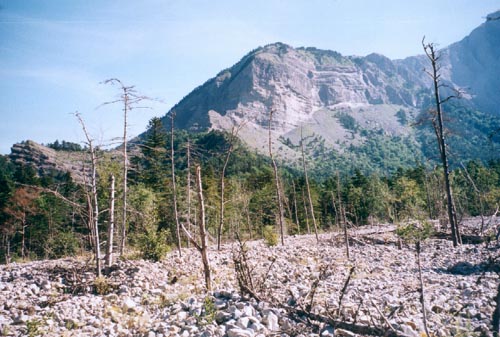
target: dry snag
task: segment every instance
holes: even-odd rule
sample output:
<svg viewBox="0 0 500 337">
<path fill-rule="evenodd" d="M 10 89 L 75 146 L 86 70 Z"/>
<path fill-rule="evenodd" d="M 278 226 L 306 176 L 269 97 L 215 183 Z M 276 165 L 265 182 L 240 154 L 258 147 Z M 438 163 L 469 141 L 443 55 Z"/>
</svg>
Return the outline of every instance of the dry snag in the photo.
<svg viewBox="0 0 500 337">
<path fill-rule="evenodd" d="M 202 186 L 201 173 L 201 169 L 199 165 L 196 165 L 195 172 L 196 170 L 196 180 L 198 203 L 199 210 L 198 213 L 198 222 L 200 239 L 200 243 L 195 239 L 181 222 L 180 225 L 182 229 L 190 241 L 200 253 L 201 255 L 204 272 L 206 289 L 209 291 L 212 289 L 211 282 L 211 274 L 208 256 L 208 242 L 207 244 L 208 233 L 206 229 L 205 220 L 205 207 Z"/>
<path fill-rule="evenodd" d="M 451 186 L 447 150 L 447 146 L 445 138 L 443 122 L 442 104 L 451 99 L 458 96 L 449 96 L 443 100 L 440 97 L 439 89 L 441 85 L 440 82 L 440 67 L 438 62 L 440 58 L 433 43 L 425 43 L 425 36 L 422 41 L 422 45 L 427 57 L 431 63 L 431 71 L 426 73 L 430 76 L 433 82 L 434 93 L 434 97 L 436 108 L 436 115 L 432 121 L 433 123 L 437 139 L 440 156 L 442 163 L 447 199 L 447 203 L 448 217 L 452 234 L 453 245 L 456 246 L 462 243 L 456 212 L 456 209 Z"/>
</svg>

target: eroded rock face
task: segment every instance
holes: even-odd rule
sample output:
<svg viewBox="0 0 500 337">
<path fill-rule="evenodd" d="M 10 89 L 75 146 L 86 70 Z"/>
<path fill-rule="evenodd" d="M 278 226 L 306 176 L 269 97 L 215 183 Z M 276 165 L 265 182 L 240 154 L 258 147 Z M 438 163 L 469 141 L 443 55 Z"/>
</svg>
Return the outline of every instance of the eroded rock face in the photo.
<svg viewBox="0 0 500 337">
<path fill-rule="evenodd" d="M 410 115 L 415 115 L 428 104 L 428 97 L 432 92 L 432 81 L 423 70 L 429 68 L 429 60 L 423 55 L 411 57 L 401 60 L 391 60 L 381 54 L 373 54 L 363 57 L 342 55 L 337 52 L 312 48 L 295 48 L 282 43 L 275 43 L 256 49 L 245 56 L 237 64 L 223 71 L 193 91 L 175 106 L 177 127 L 190 130 L 206 130 L 210 128 L 228 130 L 244 121 L 248 122 L 239 135 L 249 146 L 265 154 L 270 111 L 273 109 L 272 138 L 275 143 L 280 142 L 280 137 L 289 138 L 296 147 L 299 129 L 303 124 L 311 130 L 307 135 L 314 134 L 325 139 L 327 148 L 338 150 L 338 144 L 357 146 L 367 140 L 363 136 L 355 135 L 339 121 L 339 114 L 346 108 L 347 113 L 359 117 L 360 127 L 368 132 L 379 132 L 390 136 L 415 133 L 409 126 L 414 120 L 407 123 L 399 123 L 395 112 L 401 110 Z M 496 116 L 500 115 L 499 75 L 500 45 L 500 20 L 490 19 L 500 15 L 494 12 L 486 22 L 461 41 L 441 50 L 440 66 L 443 96 L 453 93 L 447 87 L 466 91 L 460 104 Z M 293 159 L 298 153 L 285 145 L 280 154 L 285 159 Z M 366 115 L 363 111 L 370 111 L 379 116 L 381 123 Z M 322 130 L 326 124 L 328 131 Z M 284 145 L 283 141 L 276 148 Z"/>
<path fill-rule="evenodd" d="M 244 117 L 263 127 L 267 127 L 269 109 L 276 109 L 274 130 L 278 132 L 285 133 L 305 121 L 310 120 L 314 112 L 323 108 L 333 109 L 340 104 L 361 104 L 368 105 L 389 104 L 403 107 L 420 108 L 423 102 L 422 91 L 431 89 L 431 80 L 423 70 L 429 66 L 427 58 L 421 55 L 400 60 L 391 60 L 381 54 L 371 54 L 365 57 L 343 56 L 337 52 L 312 48 L 294 48 L 281 42 L 255 49 L 232 67 L 223 71 L 189 94 L 175 107 L 180 127 L 188 129 L 204 129 L 217 126 L 217 120 L 207 114 L 210 110 L 236 121 Z M 465 97 L 471 103 L 494 115 L 500 114 L 497 91 L 500 48 L 499 34 L 500 20 L 489 19 L 463 40 L 441 50 L 440 66 L 442 75 L 441 80 L 451 87 L 466 89 Z M 492 13 L 489 18 L 500 14 Z"/>
<path fill-rule="evenodd" d="M 68 173 L 75 182 L 82 183 L 85 181 L 85 175 L 90 175 L 90 165 L 88 165 L 89 156 L 87 152 L 83 151 L 57 151 L 53 149 L 37 143 L 31 140 L 27 140 L 13 145 L 9 157 L 11 161 L 15 163 L 33 167 L 38 175 L 42 176 L 54 174 L 60 175 Z M 104 155 L 108 156 L 111 158 L 115 158 L 120 155 L 113 151 L 107 151 Z"/>
<path fill-rule="evenodd" d="M 195 90 L 176 106 L 180 126 L 184 128 L 205 128 L 217 124 L 216 118 L 206 116 L 210 110 L 235 121 L 245 118 L 262 127 L 267 128 L 270 110 L 275 109 L 273 128 L 278 133 L 288 132 L 302 123 L 310 120 L 315 112 L 323 108 L 333 109 L 340 104 L 366 105 L 373 104 L 392 104 L 415 107 L 420 103 L 417 93 L 424 81 L 415 86 L 415 80 L 406 74 L 403 63 L 397 64 L 382 55 L 372 54 L 366 57 L 345 57 L 335 52 L 308 48 L 296 48 L 280 43 L 276 43 L 256 50 L 245 57 L 238 64 L 224 71 Z"/>
<path fill-rule="evenodd" d="M 32 165 L 38 169 L 40 173 L 47 173 L 56 169 L 56 151 L 47 147 L 41 145 L 35 142 L 29 140 L 24 142 L 12 145 L 10 157 L 12 161 L 19 164 L 28 165 Z"/>
</svg>

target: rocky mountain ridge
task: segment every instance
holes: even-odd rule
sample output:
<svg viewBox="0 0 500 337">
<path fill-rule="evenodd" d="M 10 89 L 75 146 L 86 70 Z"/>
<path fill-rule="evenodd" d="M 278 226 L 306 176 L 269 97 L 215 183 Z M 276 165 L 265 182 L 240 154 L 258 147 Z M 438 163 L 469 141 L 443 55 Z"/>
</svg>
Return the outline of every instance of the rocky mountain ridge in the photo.
<svg viewBox="0 0 500 337">
<path fill-rule="evenodd" d="M 411 57 L 401 60 L 391 60 L 383 55 L 371 54 L 365 57 L 345 56 L 333 51 L 310 48 L 294 48 L 283 43 L 274 43 L 251 51 L 232 67 L 224 70 L 190 93 L 175 106 L 177 127 L 195 131 L 210 129 L 230 130 L 234 125 L 245 124 L 239 135 L 245 143 L 263 154 L 267 152 L 269 113 L 273 109 L 272 134 L 275 148 L 283 159 L 292 160 L 300 157 L 297 151 L 301 136 L 321 142 L 327 149 L 336 151 L 339 156 L 348 151 L 352 146 L 358 147 L 372 138 L 372 134 L 383 134 L 386 139 L 403 136 L 404 142 L 419 145 L 419 133 L 413 126 L 417 117 L 431 105 L 431 80 L 424 70 L 430 66 L 425 55 Z M 486 114 L 496 118 L 500 116 L 499 74 L 500 44 L 500 20 L 487 20 L 463 40 L 441 50 L 441 80 L 446 87 L 462 90 L 466 93 L 457 105 L 474 110 L 481 109 Z"/>
<path fill-rule="evenodd" d="M 83 182 L 85 173 L 85 153 L 72 151 L 58 151 L 30 140 L 27 140 L 13 145 L 9 157 L 12 162 L 22 165 L 28 165 L 34 168 L 39 176 L 58 174 L 62 172 L 69 172 L 74 180 L 78 182 Z"/>
<path fill-rule="evenodd" d="M 432 125 L 425 121 L 427 108 L 432 107 L 431 92 L 431 80 L 424 70 L 430 66 L 424 54 L 394 61 L 380 54 L 371 54 L 364 57 L 342 55 L 336 52 L 314 48 L 295 48 L 283 43 L 274 43 L 251 51 L 233 66 L 220 72 L 216 76 L 194 90 L 171 109 L 176 112 L 176 127 L 194 132 L 211 129 L 230 130 L 233 126 L 244 124 L 238 135 L 248 147 L 264 155 L 268 154 L 269 112 L 274 110 L 271 135 L 275 154 L 287 165 L 300 165 L 302 139 L 305 146 L 305 154 L 314 173 L 329 172 L 333 169 L 352 173 L 357 167 L 365 172 L 391 173 L 399 167 L 407 167 L 436 159 Z M 448 87 L 464 90 L 466 94 L 462 99 L 445 106 L 445 117 L 450 136 L 451 161 L 484 160 L 495 159 L 500 148 L 500 20 L 492 19 L 500 16 L 500 11 L 489 15 L 487 20 L 464 39 L 441 50 L 441 69 L 444 97 Z M 81 179 L 82 159 L 75 159 L 68 153 L 46 149 L 24 142 L 13 146 L 11 157 L 14 161 L 30 163 L 41 170 L 58 169 L 71 172 L 76 180 Z M 168 131 L 170 127 L 169 116 L 164 116 L 163 121 Z"/>
</svg>

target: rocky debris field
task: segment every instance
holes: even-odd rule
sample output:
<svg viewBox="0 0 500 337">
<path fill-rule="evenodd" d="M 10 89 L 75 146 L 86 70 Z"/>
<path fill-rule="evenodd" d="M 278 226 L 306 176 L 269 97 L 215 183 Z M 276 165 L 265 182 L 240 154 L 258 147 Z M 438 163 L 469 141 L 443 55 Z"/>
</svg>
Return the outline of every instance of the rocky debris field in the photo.
<svg viewBox="0 0 500 337">
<path fill-rule="evenodd" d="M 399 250 L 395 234 L 384 227 L 361 231 L 351 240 L 350 259 L 346 257 L 345 248 L 340 234 L 321 234 L 319 244 L 313 235 L 287 237 L 285 246 L 268 247 L 261 241 L 246 242 L 245 249 L 256 297 L 241 294 L 236 277 L 233 256 L 239 249 L 239 244 L 226 244 L 219 253 L 213 246 L 209 252 L 214 291 L 205 292 L 200 255 L 195 249 L 183 249 L 181 258 L 177 252 L 170 253 L 163 262 L 156 263 L 140 260 L 119 261 L 109 272 L 105 279 L 94 281 L 92 266 L 81 259 L 66 259 L 15 264 L 0 266 L 0 336 L 204 336 L 248 337 L 253 336 L 360 336 L 364 335 L 425 336 L 419 290 L 418 268 L 414 245 L 405 245 Z M 490 244 L 463 245 L 455 249 L 449 240 L 429 239 L 423 243 L 421 258 L 428 326 L 431 336 L 493 336 L 491 324 L 499 280 L 497 264 L 491 262 L 499 256 L 498 246 Z"/>
</svg>

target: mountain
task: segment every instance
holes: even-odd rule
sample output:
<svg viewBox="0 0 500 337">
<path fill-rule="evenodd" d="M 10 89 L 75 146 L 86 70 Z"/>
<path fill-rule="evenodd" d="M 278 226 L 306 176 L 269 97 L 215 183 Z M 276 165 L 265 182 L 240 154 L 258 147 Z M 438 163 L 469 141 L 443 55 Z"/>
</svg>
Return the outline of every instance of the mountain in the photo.
<svg viewBox="0 0 500 337">
<path fill-rule="evenodd" d="M 430 66 L 425 54 L 400 60 L 391 60 L 383 55 L 373 54 L 363 57 L 342 55 L 334 51 L 311 48 L 294 48 L 283 43 L 274 43 L 251 51 L 232 67 L 224 70 L 194 90 L 174 106 L 177 127 L 192 131 L 212 129 L 228 130 L 241 123 L 245 124 L 238 136 L 248 145 L 262 153 L 267 153 L 269 113 L 273 108 L 272 135 L 275 148 L 280 158 L 292 163 L 300 158 L 301 133 L 306 145 L 307 153 L 313 160 L 329 158 L 331 162 L 343 163 L 348 160 L 351 170 L 356 164 L 367 170 L 391 170 L 425 160 L 434 153 L 428 147 L 429 126 L 415 126 L 432 104 L 431 80 L 424 70 Z M 441 50 L 440 64 L 443 83 L 448 87 L 465 91 L 465 97 L 444 108 L 451 121 L 449 125 L 455 135 L 457 157 L 464 159 L 459 149 L 472 147 L 463 131 L 479 138 L 474 145 L 485 149 L 484 153 L 477 151 L 472 154 L 486 160 L 493 155 L 490 146 L 492 138 L 496 149 L 498 142 L 494 135 L 500 114 L 500 20 L 492 19 L 500 16 L 499 12 L 489 15 L 487 20 L 463 40 Z M 467 116 L 475 121 L 462 120 Z M 467 143 L 460 145 L 460 138 Z M 166 115 L 163 122 L 168 123 Z"/>
<path fill-rule="evenodd" d="M 295 48 L 283 43 L 274 43 L 251 51 L 233 66 L 220 72 L 190 93 L 171 109 L 176 112 L 176 128 L 194 132 L 214 130 L 231 130 L 233 126 L 243 125 L 238 135 L 244 144 L 258 153 L 268 156 L 269 111 L 274 110 L 272 122 L 272 141 L 275 155 L 287 165 L 299 167 L 302 156 L 300 143 L 302 138 L 312 174 L 318 177 L 330 175 L 335 170 L 352 173 L 356 168 L 366 173 L 375 172 L 389 174 L 401 167 L 411 167 L 424 162 L 438 162 L 435 138 L 428 112 L 433 107 L 431 78 L 423 71 L 431 65 L 425 55 L 418 55 L 399 60 L 393 60 L 376 53 L 365 56 L 344 56 L 334 51 L 311 48 Z M 450 88 L 465 91 L 462 100 L 449 100 L 444 109 L 452 166 L 471 159 L 488 160 L 498 158 L 500 145 L 500 11 L 487 16 L 486 21 L 460 41 L 440 50 L 440 62 L 443 97 L 451 93 Z M 82 154 L 65 151 L 57 151 L 29 141 L 14 145 L 10 158 L 16 162 L 32 164 L 42 171 L 71 171 L 75 180 L 82 181 Z M 161 119 L 169 130 L 170 121 L 168 114 Z M 148 137 L 146 131 L 138 140 Z"/>
</svg>

